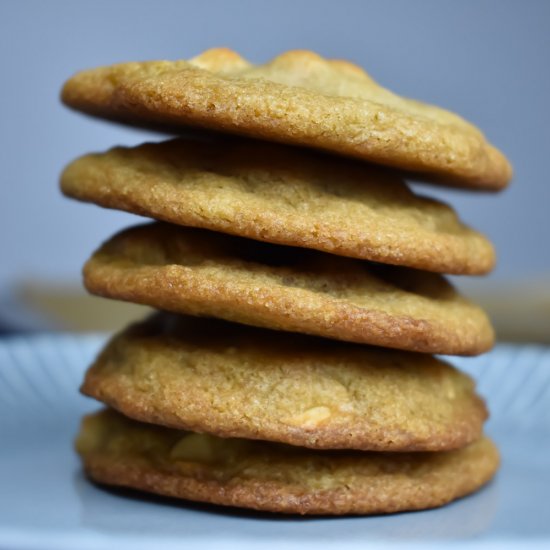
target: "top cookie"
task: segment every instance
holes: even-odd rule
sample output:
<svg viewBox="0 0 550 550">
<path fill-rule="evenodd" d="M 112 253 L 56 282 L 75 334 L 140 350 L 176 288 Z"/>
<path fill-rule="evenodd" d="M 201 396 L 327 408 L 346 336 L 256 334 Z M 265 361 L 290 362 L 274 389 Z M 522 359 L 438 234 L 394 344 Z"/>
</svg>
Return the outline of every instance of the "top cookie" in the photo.
<svg viewBox="0 0 550 550">
<path fill-rule="evenodd" d="M 71 78 L 63 88 L 62 99 L 67 105 L 92 115 L 141 126 L 161 126 L 176 129 L 183 126 L 204 128 L 291 144 L 310 146 L 390 166 L 413 173 L 420 177 L 467 188 L 495 190 L 505 187 L 511 177 L 511 166 L 503 155 L 487 141 L 478 129 L 458 116 L 437 107 L 397 96 L 374 82 L 361 68 L 345 61 L 325 59 L 310 51 L 289 51 L 262 65 L 253 65 L 229 49 L 211 49 L 188 61 L 158 61 L 119 64 L 80 72 Z"/>
</svg>

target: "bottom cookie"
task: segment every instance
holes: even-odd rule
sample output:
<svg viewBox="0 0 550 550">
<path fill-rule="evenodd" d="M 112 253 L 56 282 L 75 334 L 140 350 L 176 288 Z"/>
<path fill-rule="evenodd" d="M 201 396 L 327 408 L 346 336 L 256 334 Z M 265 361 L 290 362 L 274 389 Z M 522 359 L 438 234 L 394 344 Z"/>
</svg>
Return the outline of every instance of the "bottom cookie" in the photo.
<svg viewBox="0 0 550 550">
<path fill-rule="evenodd" d="M 144 424 L 127 418 L 111 410 L 105 410 L 85 418 L 75 445 L 89 477 L 100 483 L 132 488 L 177 498 L 272 512 L 303 514 L 376 514 L 430 508 L 442 505 L 476 490 L 491 479 L 498 467 L 499 455 L 495 445 L 485 437 L 462 449 L 442 452 L 402 453 L 383 453 L 352 451 L 318 451 L 281 444 L 240 439 L 227 439 Z"/>
</svg>

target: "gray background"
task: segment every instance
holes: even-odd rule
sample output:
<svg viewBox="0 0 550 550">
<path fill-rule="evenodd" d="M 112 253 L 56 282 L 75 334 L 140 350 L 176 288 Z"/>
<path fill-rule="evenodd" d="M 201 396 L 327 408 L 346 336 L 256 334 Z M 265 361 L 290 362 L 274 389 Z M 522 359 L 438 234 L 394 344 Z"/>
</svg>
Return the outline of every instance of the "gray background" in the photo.
<svg viewBox="0 0 550 550">
<path fill-rule="evenodd" d="M 452 202 L 464 219 L 493 238 L 500 257 L 495 279 L 541 277 L 550 273 L 550 254 L 548 250 L 550 191 L 546 170 L 550 141 L 550 70 L 550 1 L 444 1 L 438 0 L 404 1 L 205 1 L 0 1 L 1 108 L 1 144 L 0 228 L 1 238 L 0 289 L 22 280 L 41 278 L 60 281 L 78 281 L 81 264 L 98 243 L 134 220 L 132 216 L 63 200 L 57 189 L 58 175 L 64 164 L 79 154 L 120 144 L 134 144 L 158 137 L 87 119 L 62 108 L 57 98 L 62 82 L 78 69 L 127 60 L 188 58 L 212 46 L 230 46 L 254 62 L 262 62 L 282 51 L 295 48 L 312 49 L 328 57 L 347 58 L 365 67 L 380 82 L 396 92 L 447 107 L 479 125 L 491 140 L 511 158 L 517 174 L 510 190 L 498 195 L 467 194 L 422 187 L 423 191 Z"/>
</svg>

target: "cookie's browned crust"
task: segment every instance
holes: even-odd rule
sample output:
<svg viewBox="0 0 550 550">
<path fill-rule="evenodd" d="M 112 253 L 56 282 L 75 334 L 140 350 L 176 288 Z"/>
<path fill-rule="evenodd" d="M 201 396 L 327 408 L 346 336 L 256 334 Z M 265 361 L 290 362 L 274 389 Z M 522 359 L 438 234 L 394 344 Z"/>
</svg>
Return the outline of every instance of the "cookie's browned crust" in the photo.
<svg viewBox="0 0 550 550">
<path fill-rule="evenodd" d="M 63 86 L 62 99 L 68 105 L 92 115 L 137 124 L 158 124 L 170 126 L 195 126 L 286 143 L 310 146 L 387 165 L 466 187 L 495 190 L 504 187 L 511 177 L 511 167 L 503 155 L 485 140 L 479 130 L 456 115 L 439 108 L 397 96 L 375 83 L 362 69 L 348 62 L 327 60 L 310 51 L 292 51 L 284 53 L 265 65 L 252 65 L 234 52 L 226 49 L 212 49 L 189 61 L 128 63 L 93 69 L 76 74 Z"/>
<path fill-rule="evenodd" d="M 87 289 L 96 295 L 138 303 L 173 312 L 212 316 L 252 325 L 419 352 L 470 355 L 481 353 L 493 346 L 494 334 L 488 318 L 480 308 L 459 295 L 447 281 L 439 275 L 402 268 L 383 266 L 314 251 L 262 243 L 212 232 L 161 224 L 150 224 L 125 230 L 103 245 L 84 266 L 84 281 Z"/>
<path fill-rule="evenodd" d="M 111 341 L 86 374 L 82 391 L 137 420 L 228 437 L 270 440 L 319 449 L 353 449 L 395 451 L 441 450 L 461 447 L 478 438 L 487 415 L 483 401 L 475 394 L 473 380 L 449 365 L 427 355 L 398 352 L 252 328 L 218 321 L 158 313 L 146 322 L 132 326 Z"/>
<path fill-rule="evenodd" d="M 432 271 L 459 274 L 482 274 L 494 266 L 494 250 L 485 237 L 462 224 L 452 209 L 444 204 L 414 195 L 399 178 L 355 163 L 285 147 L 253 143 L 201 143 L 188 140 L 176 140 L 158 144 L 147 144 L 133 149 L 117 148 L 104 154 L 88 155 L 72 163 L 64 172 L 61 183 L 63 192 L 68 196 L 182 225 L 200 227 L 275 243 L 316 249 L 336 254 Z"/>
<path fill-rule="evenodd" d="M 243 440 L 229 440 L 149 426 L 126 419 L 111 411 L 105 411 L 85 419 L 76 445 L 88 474 L 96 482 L 127 487 L 178 498 L 273 512 L 304 514 L 366 514 L 387 513 L 436 507 L 475 491 L 492 478 L 499 466 L 498 450 L 488 438 L 484 438 L 463 449 L 437 453 L 380 453 L 312 451 L 296 447 Z"/>
</svg>

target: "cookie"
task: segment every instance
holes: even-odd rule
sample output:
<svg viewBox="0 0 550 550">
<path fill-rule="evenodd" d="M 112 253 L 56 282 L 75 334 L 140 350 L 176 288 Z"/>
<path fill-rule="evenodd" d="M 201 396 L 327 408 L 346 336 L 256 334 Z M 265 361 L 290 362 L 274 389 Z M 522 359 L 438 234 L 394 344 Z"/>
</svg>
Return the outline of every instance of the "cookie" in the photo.
<svg viewBox="0 0 550 550">
<path fill-rule="evenodd" d="M 436 180 L 467 188 L 495 190 L 505 187 L 511 176 L 511 168 L 505 157 L 489 143 L 478 129 L 458 116 L 440 108 L 398 96 L 380 86 L 360 68 L 348 62 L 327 60 L 310 51 L 289 51 L 262 65 L 253 65 L 229 49 L 212 49 L 188 61 L 157 61 L 121 64 L 84 71 L 73 76 L 63 87 L 62 99 L 67 105 L 91 115 L 137 125 L 161 125 L 179 131 L 184 127 L 197 127 L 284 143 L 313 147 L 405 170 L 423 178 Z"/>
<path fill-rule="evenodd" d="M 86 374 L 82 392 L 97 399 L 137 420 L 221 436 L 268 440 L 318 449 L 355 449 L 385 451 L 441 450 L 461 447 L 478 438 L 487 415 L 483 401 L 477 396 L 471 379 L 448 364 L 428 355 L 399 352 L 253 328 L 220 321 L 160 313 L 124 331 L 109 343 Z"/>
<path fill-rule="evenodd" d="M 338 257 L 315 251 L 269 244 L 208 231 L 156 223 L 131 228 L 118 234 L 100 248 L 84 266 L 84 284 L 89 291 L 100 296 L 142 304 L 173 312 L 216 317 L 251 325 L 419 352 L 471 355 L 478 354 L 490 348 L 494 340 L 493 328 L 483 310 L 459 295 L 441 275 Z"/>
<path fill-rule="evenodd" d="M 127 419 L 112 411 L 104 411 L 84 419 L 76 444 L 88 476 L 99 483 L 127 487 L 171 497 L 265 511 L 299 514 L 379 514 L 436 507 L 475 491 L 492 478 L 499 465 L 498 451 L 492 442 L 485 437 L 460 450 L 432 453 L 392 453 L 315 451 L 285 445 L 239 439 L 228 439 L 147 425 Z"/>
<path fill-rule="evenodd" d="M 462 224 L 452 209 L 441 203 L 417 196 L 397 177 L 358 163 L 285 147 L 250 142 L 229 144 L 176 140 L 158 144 L 146 144 L 136 148 L 116 148 L 104 154 L 88 155 L 77 160 L 64 171 L 61 180 L 62 191 L 70 197 L 182 225 L 199 227 L 275 243 L 316 249 L 335 254 L 431 271 L 458 274 L 480 274 L 488 272 L 494 265 L 494 250 L 485 237 Z"/>
</svg>

